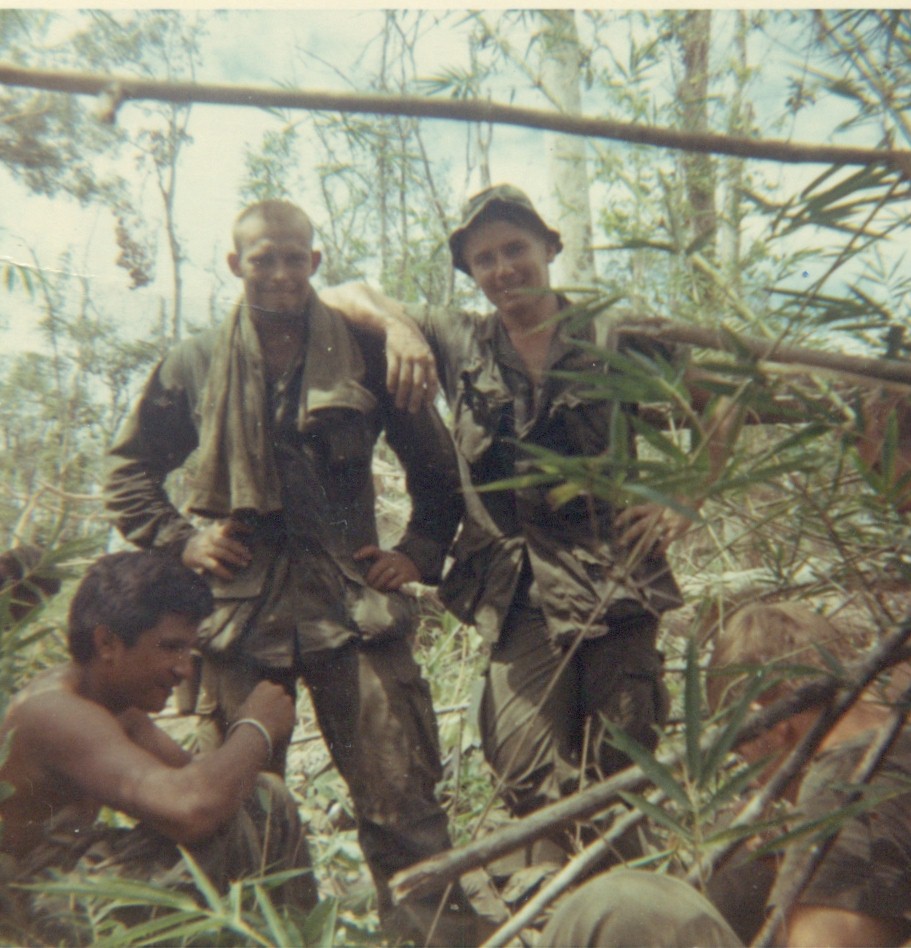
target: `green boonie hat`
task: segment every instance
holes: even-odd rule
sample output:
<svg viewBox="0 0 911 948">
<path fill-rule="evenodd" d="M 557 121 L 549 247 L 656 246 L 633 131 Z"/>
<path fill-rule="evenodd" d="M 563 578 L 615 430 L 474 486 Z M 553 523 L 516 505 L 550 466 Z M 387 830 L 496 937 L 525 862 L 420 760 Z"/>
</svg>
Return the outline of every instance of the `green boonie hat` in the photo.
<svg viewBox="0 0 911 948">
<path fill-rule="evenodd" d="M 470 270 L 463 256 L 463 243 L 469 229 L 480 221 L 504 219 L 527 227 L 544 238 L 553 242 L 557 253 L 563 249 L 560 233 L 546 225 L 525 193 L 516 187 L 508 184 L 500 184 L 486 189 L 471 197 L 463 207 L 461 225 L 448 237 L 454 267 L 470 275 Z"/>
</svg>

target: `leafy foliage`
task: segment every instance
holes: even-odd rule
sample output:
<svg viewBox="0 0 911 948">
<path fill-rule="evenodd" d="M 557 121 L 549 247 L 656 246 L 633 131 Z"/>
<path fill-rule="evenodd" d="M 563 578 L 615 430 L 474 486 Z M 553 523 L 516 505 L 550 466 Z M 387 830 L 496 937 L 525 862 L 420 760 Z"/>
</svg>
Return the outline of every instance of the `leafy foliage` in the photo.
<svg viewBox="0 0 911 948">
<path fill-rule="evenodd" d="M 233 883 L 227 893 L 221 895 L 187 851 L 182 853 L 197 889 L 195 894 L 174 890 L 126 879 L 116 879 L 105 875 L 89 876 L 79 882 L 68 880 L 35 884 L 27 888 L 68 898 L 74 918 L 80 918 L 92 944 L 112 948 L 116 946 L 164 944 L 186 946 L 202 945 L 271 946 L 299 945 L 303 948 L 320 948 L 333 945 L 338 906 L 333 898 L 323 901 L 308 915 L 273 904 L 268 891 L 289 877 L 289 873 L 277 873 L 252 877 Z M 128 920 L 132 916 L 144 916 L 141 920 Z"/>
</svg>

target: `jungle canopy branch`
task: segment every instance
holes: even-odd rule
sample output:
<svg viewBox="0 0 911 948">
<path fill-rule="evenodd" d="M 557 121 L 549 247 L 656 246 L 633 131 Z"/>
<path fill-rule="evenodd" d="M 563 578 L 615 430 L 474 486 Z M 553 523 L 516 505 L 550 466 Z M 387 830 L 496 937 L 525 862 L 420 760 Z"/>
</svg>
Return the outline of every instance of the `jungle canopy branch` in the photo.
<svg viewBox="0 0 911 948">
<path fill-rule="evenodd" d="M 673 129 L 506 105 L 485 101 L 283 89 L 255 86 L 150 80 L 129 76 L 112 76 L 65 70 L 36 70 L 0 62 L 0 83 L 74 94 L 101 96 L 105 114 L 112 114 L 106 103 L 114 87 L 117 91 L 117 103 L 141 99 L 180 103 L 196 103 L 395 115 L 522 126 L 582 136 L 696 152 L 791 163 L 811 163 L 845 165 L 888 165 L 898 170 L 903 177 L 911 179 L 911 151 L 794 143 L 782 140 L 765 140 L 705 132 L 686 132 Z"/>
</svg>

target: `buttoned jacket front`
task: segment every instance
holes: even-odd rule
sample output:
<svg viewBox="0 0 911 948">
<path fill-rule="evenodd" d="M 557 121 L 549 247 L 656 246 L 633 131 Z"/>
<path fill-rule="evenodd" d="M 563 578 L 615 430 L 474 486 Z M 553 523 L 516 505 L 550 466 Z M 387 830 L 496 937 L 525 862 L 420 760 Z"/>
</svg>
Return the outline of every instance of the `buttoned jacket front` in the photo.
<svg viewBox="0 0 911 948">
<path fill-rule="evenodd" d="M 561 322 L 552 342 L 542 383 L 533 385 L 496 314 L 484 315 L 416 307 L 409 309 L 433 348 L 452 416 L 452 427 L 459 456 L 466 507 L 465 522 L 454 547 L 454 563 L 440 589 L 445 604 L 464 621 L 473 622 L 486 638 L 495 642 L 508 609 L 517 601 L 542 609 L 554 639 L 563 640 L 585 628 L 588 637 L 606 633 L 604 614 L 609 607 L 625 600 L 658 614 L 681 605 L 679 590 L 664 556 L 646 554 L 633 564 L 618 544 L 612 502 L 582 490 L 566 503 L 554 503 L 553 489 L 560 480 L 546 477 L 547 463 L 541 449 L 570 458 L 593 458 L 601 465 L 610 452 L 615 413 L 634 414 L 637 406 L 595 399 L 584 380 L 561 378 L 559 372 L 605 372 L 605 363 L 592 348 L 597 332 L 592 326 L 575 335 Z M 626 425 L 627 441 L 623 450 L 634 457 L 635 447 Z M 509 481 L 509 490 L 484 490 L 497 481 Z"/>
</svg>

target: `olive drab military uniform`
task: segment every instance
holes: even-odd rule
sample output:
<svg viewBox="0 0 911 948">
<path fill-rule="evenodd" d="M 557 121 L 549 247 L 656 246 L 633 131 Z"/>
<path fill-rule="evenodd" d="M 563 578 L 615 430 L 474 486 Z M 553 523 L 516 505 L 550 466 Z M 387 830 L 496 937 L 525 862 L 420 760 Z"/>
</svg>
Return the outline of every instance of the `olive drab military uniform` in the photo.
<svg viewBox="0 0 911 948">
<path fill-rule="evenodd" d="M 592 457 L 610 450 L 614 412 L 633 413 L 636 407 L 591 399 L 582 383 L 548 376 L 547 371 L 605 371 L 604 366 L 561 325 L 553 337 L 543 380 L 535 387 L 496 313 L 485 317 L 413 307 L 408 312 L 422 329 L 435 353 L 443 386 L 453 414 L 454 436 L 460 457 L 466 516 L 453 552 L 455 561 L 439 589 L 446 606 L 461 620 L 474 624 L 493 647 L 481 705 L 481 731 L 486 758 L 504 782 L 504 798 L 515 815 L 524 814 L 578 788 L 585 719 L 595 724 L 589 757 L 592 776 L 612 772 L 627 762 L 604 741 L 598 722 L 603 714 L 652 748 L 667 711 L 656 638 L 660 613 L 681 605 L 680 593 L 664 557 L 649 553 L 633 562 L 617 547 L 613 508 L 607 500 L 582 495 L 555 509 L 548 500 L 549 483 L 486 492 L 477 488 L 536 471 L 536 458 L 524 447 L 545 448 L 568 457 Z M 607 322 L 584 331 L 583 341 L 608 345 Z M 550 683 L 570 648 L 574 655 L 553 688 Z"/>
<path fill-rule="evenodd" d="M 381 429 L 404 466 L 413 511 L 398 548 L 415 562 L 425 582 L 436 582 L 461 514 L 457 468 L 451 438 L 432 408 L 416 415 L 396 411 L 387 393 L 381 343 L 358 336 L 312 294 L 305 317 L 309 337 L 288 371 L 273 382 L 267 380 L 256 332 L 243 304 L 221 327 L 185 341 L 154 370 L 143 396 L 111 452 L 121 461 L 109 477 L 108 504 L 124 537 L 142 547 L 167 547 L 179 555 L 194 528 L 169 500 L 163 481 L 200 447 L 189 507 L 200 516 L 241 519 L 251 531 L 241 539 L 252 550 L 253 562 L 230 582 L 212 579 L 217 609 L 201 628 L 205 659 L 204 678 L 221 733 L 256 682 L 265 677 L 293 686 L 298 677 L 307 683 L 323 735 L 353 798 L 361 845 L 378 887 L 381 916 L 394 917 L 386 882 L 397 871 L 450 845 L 446 818 L 434 795 L 441 772 L 436 730 L 429 690 L 411 653 L 408 637 L 416 626 L 415 602 L 403 592 L 381 593 L 366 585 L 365 566 L 352 558 L 356 549 L 378 542 L 371 456 Z M 471 941 L 459 927 L 447 936 L 445 912 L 440 936 Z M 273 766 L 284 769 L 283 748 Z M 431 918 L 437 902 L 427 899 Z"/>
</svg>

